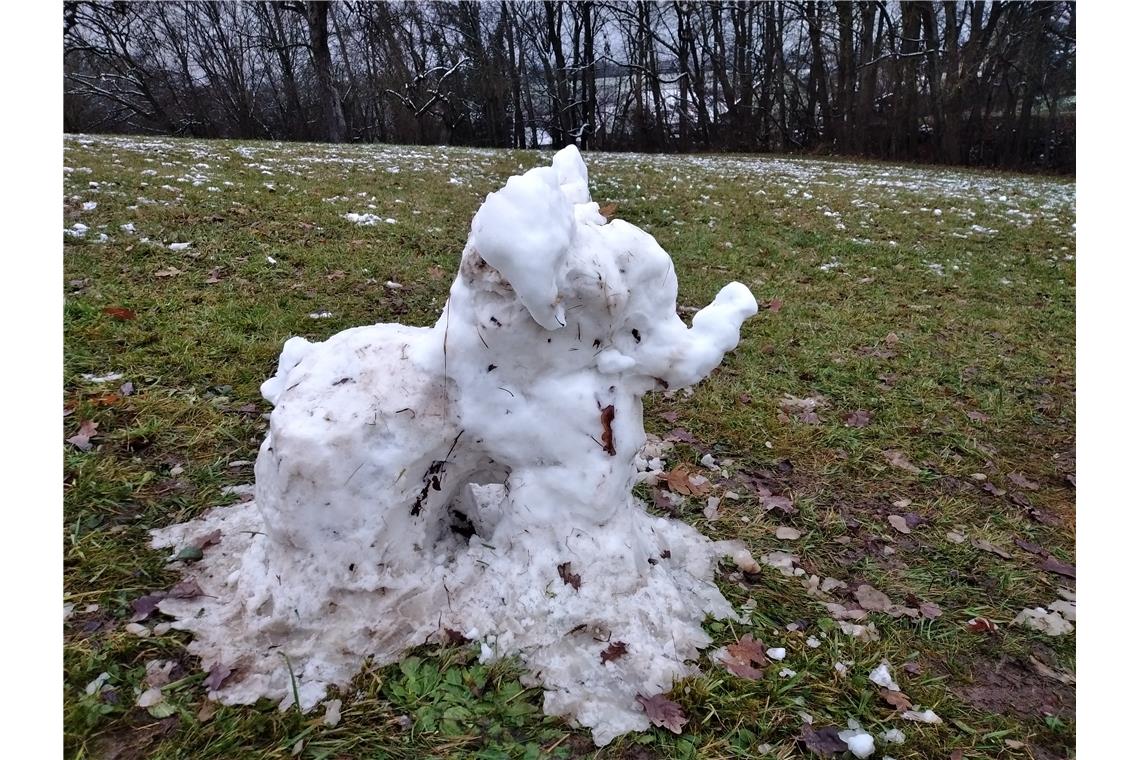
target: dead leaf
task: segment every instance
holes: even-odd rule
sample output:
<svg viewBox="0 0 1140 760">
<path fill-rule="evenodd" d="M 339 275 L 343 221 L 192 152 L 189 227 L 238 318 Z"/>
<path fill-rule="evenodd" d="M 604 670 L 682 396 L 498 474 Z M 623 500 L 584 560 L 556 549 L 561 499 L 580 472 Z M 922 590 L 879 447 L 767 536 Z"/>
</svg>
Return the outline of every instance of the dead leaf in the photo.
<svg viewBox="0 0 1140 760">
<path fill-rule="evenodd" d="M 871 420 L 871 413 L 865 410 L 857 410 L 845 416 L 843 421 L 845 426 L 855 428 L 862 428 L 867 426 Z"/>
<path fill-rule="evenodd" d="M 449 628 L 444 628 L 443 630 L 445 643 L 451 646 L 462 646 L 468 644 L 471 640 L 459 631 Z"/>
<path fill-rule="evenodd" d="M 203 595 L 203 592 L 196 580 L 192 579 L 188 579 L 180 582 L 170 589 L 168 596 L 172 598 L 179 598 L 183 599 L 192 598 Z"/>
<path fill-rule="evenodd" d="M 986 539 L 972 539 L 971 544 L 975 547 L 984 551 L 992 553 L 1004 559 L 1012 559 L 1012 555 L 1007 552 Z"/>
<path fill-rule="evenodd" d="M 782 300 L 777 297 L 773 297 L 765 306 L 766 309 L 773 313 L 778 313 L 782 307 Z"/>
<path fill-rule="evenodd" d="M 608 220 L 612 219 L 617 211 L 618 207 L 616 203 L 609 203 L 599 207 L 599 213 Z"/>
<path fill-rule="evenodd" d="M 217 703 L 209 700 L 204 700 L 201 707 L 197 713 L 197 718 L 200 722 L 205 723 L 212 719 L 218 708 Z"/>
<path fill-rule="evenodd" d="M 904 534 L 909 534 L 911 531 L 904 516 L 890 515 L 887 519 L 889 524 L 897 531 Z"/>
<path fill-rule="evenodd" d="M 805 723 L 802 728 L 797 740 L 808 752 L 821 757 L 830 757 L 838 753 L 845 752 L 848 748 L 848 744 L 839 737 L 839 728 L 832 726 L 815 729 L 809 724 Z"/>
<path fill-rule="evenodd" d="M 615 408 L 612 403 L 601 410 L 602 440 L 603 449 L 611 456 L 616 456 L 616 451 L 614 443 L 612 425 L 615 415 Z"/>
<path fill-rule="evenodd" d="M 670 700 L 663 693 L 647 698 L 639 694 L 635 697 L 640 705 L 641 704 L 651 724 L 665 728 L 676 734 L 680 734 L 683 726 L 687 723 L 687 718 L 679 704 Z"/>
<path fill-rule="evenodd" d="M 997 487 L 992 483 L 986 480 L 980 487 L 985 491 L 996 497 L 1000 497 L 1005 495 L 1006 491 Z"/>
<path fill-rule="evenodd" d="M 681 428 L 677 428 L 668 432 L 663 439 L 663 440 L 671 442 L 678 442 L 690 444 L 696 444 L 697 441 L 693 435 L 687 430 Z"/>
<path fill-rule="evenodd" d="M 601 652 L 601 662 L 604 663 L 613 661 L 627 654 L 627 643 L 620 641 L 612 641 L 608 647 Z"/>
<path fill-rule="evenodd" d="M 1076 579 L 1075 566 L 1058 560 L 1049 554 L 1042 562 L 1040 568 L 1049 572 L 1064 576 L 1072 579 Z"/>
<path fill-rule="evenodd" d="M 908 696 L 904 693 L 900 691 L 894 691 L 884 688 L 879 691 L 881 698 L 893 707 L 900 712 L 908 710 L 913 706 Z"/>
<path fill-rule="evenodd" d="M 768 494 L 759 496 L 760 505 L 767 511 L 775 509 L 779 510 L 785 514 L 791 514 L 796 511 L 790 498 L 785 496 L 781 496 Z"/>
<path fill-rule="evenodd" d="M 558 573 L 565 585 L 570 585 L 573 589 L 578 590 L 581 584 L 581 580 L 580 575 L 576 574 L 571 571 L 571 562 L 566 562 L 558 565 Z"/>
<path fill-rule="evenodd" d="M 998 630 L 996 624 L 984 617 L 975 617 L 966 622 L 966 628 L 971 631 L 977 633 L 994 633 Z"/>
<path fill-rule="evenodd" d="M 691 465 L 683 463 L 666 473 L 665 480 L 670 489 L 679 494 L 700 497 L 706 495 L 711 487 L 711 483 L 707 478 L 695 471 Z"/>
<path fill-rule="evenodd" d="M 985 422 L 989 420 L 988 416 L 980 412 L 971 410 L 965 413 L 968 418 L 972 421 L 979 422 Z"/>
<path fill-rule="evenodd" d="M 206 284 L 216 284 L 222 281 L 221 268 L 213 268 L 209 273 L 208 277 L 205 281 Z"/>
<path fill-rule="evenodd" d="M 775 534 L 776 538 L 782 540 L 798 540 L 801 536 L 801 532 L 794 528 L 787 526 L 781 526 L 776 529 Z"/>
<path fill-rule="evenodd" d="M 1023 539 L 1015 537 L 1014 542 L 1018 547 L 1032 554 L 1042 556 L 1046 556 L 1047 552 L 1043 547 Z"/>
<path fill-rule="evenodd" d="M 941 616 L 943 613 L 940 607 L 936 604 L 932 602 L 922 602 L 918 608 L 922 616 L 928 619 L 935 619 Z"/>
<path fill-rule="evenodd" d="M 176 276 L 182 273 L 182 271 L 173 267 L 169 267 L 156 271 L 153 276 L 157 278 L 166 278 Z"/>
<path fill-rule="evenodd" d="M 1067 685 L 1072 685 L 1076 683 L 1075 679 L 1071 674 L 1051 669 L 1046 665 L 1031 655 L 1030 654 L 1029 659 L 1034 669 L 1038 674 Z"/>
<path fill-rule="evenodd" d="M 194 540 L 190 545 L 200 550 L 211 545 L 216 544 L 220 542 L 222 533 L 220 529 L 215 529 L 215 530 L 201 536 Z"/>
<path fill-rule="evenodd" d="M 1039 489 L 1039 484 L 1026 478 L 1023 474 L 1016 472 L 1008 474 L 1007 479 L 1010 483 L 1017 487 L 1035 491 Z"/>
<path fill-rule="evenodd" d="M 136 313 L 131 309 L 123 307 L 105 307 L 102 312 L 118 320 L 125 321 L 134 320 L 136 317 Z"/>
<path fill-rule="evenodd" d="M 130 622 L 140 622 L 145 619 L 157 609 L 159 602 L 166 598 L 166 592 L 160 592 L 152 594 L 147 594 L 132 601 L 131 606 L 133 612 Z"/>
<path fill-rule="evenodd" d="M 73 436 L 67 439 L 66 442 L 70 443 L 80 450 L 87 451 L 92 448 L 91 439 L 97 435 L 98 423 L 89 420 L 81 422 L 78 432 Z"/>
<path fill-rule="evenodd" d="M 885 611 L 892 607 L 893 603 L 888 596 L 884 593 L 867 584 L 862 584 L 855 590 L 854 595 L 860 607 L 868 611 Z"/>
<path fill-rule="evenodd" d="M 894 449 L 890 449 L 883 452 L 886 459 L 889 464 L 895 467 L 911 473 L 917 474 L 921 472 L 919 468 L 913 465 L 902 451 Z"/>
<path fill-rule="evenodd" d="M 220 663 L 216 663 L 210 670 L 204 682 L 208 689 L 215 691 L 219 689 L 224 682 L 233 672 L 231 668 L 225 666 Z"/>
<path fill-rule="evenodd" d="M 432 265 L 428 270 L 429 277 L 434 280 L 439 280 L 446 276 L 448 272 L 438 265 Z"/>
<path fill-rule="evenodd" d="M 763 672 L 760 668 L 768 664 L 766 649 L 763 643 L 754 640 L 751 634 L 747 634 L 735 643 L 726 646 L 726 654 L 722 662 L 728 670 L 737 676 L 752 680 L 757 680 L 763 676 Z"/>
</svg>

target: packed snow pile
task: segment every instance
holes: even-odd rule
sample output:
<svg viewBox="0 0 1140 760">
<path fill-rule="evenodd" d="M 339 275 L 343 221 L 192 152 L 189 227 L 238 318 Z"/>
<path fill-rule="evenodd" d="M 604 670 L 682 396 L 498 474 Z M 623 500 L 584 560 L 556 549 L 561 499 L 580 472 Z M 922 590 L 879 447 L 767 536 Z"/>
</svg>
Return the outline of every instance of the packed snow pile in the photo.
<svg viewBox="0 0 1140 760">
<path fill-rule="evenodd" d="M 203 595 L 162 600 L 160 609 L 195 636 L 190 648 L 219 685 L 211 696 L 227 704 L 246 704 L 267 696 L 288 707 L 296 694 L 304 711 L 320 703 L 330 686 L 347 684 L 370 655 L 376 663 L 395 662 L 408 647 L 462 636 L 478 643 L 484 660 L 517 655 L 545 694 L 545 710 L 591 728 L 598 745 L 650 724 L 636 697 L 656 695 L 696 668 L 691 662 L 711 640 L 701 627 L 706 616 L 736 617 L 712 581 L 718 559 L 742 550 L 741 544 L 711 542 L 683 522 L 650 516 L 631 494 L 644 438 L 641 396 L 648 391 L 686 387 L 706 377 L 738 343 L 740 326 L 758 307 L 745 285 L 730 283 L 686 327 L 676 314 L 677 281 L 671 260 L 651 236 L 628 222 L 605 220 L 589 197 L 585 164 L 572 146 L 556 154 L 552 166 L 532 169 L 489 196 L 475 216 L 448 302 L 434 328 L 381 324 L 346 330 L 319 344 L 293 337 L 285 344 L 277 372 L 261 389 L 275 408 L 256 465 L 255 499 L 153 533 L 155 547 L 202 546 L 202 559 L 182 565 Z M 621 657 L 600 656 L 617 642 L 625 645 Z"/>
</svg>

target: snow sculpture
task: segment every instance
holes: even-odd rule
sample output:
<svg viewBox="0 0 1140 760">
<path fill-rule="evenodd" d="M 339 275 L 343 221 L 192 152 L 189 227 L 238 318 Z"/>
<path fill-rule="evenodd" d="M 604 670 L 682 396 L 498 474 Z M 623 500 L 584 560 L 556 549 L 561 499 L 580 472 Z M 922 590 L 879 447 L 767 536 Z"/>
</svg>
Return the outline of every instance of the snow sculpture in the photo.
<svg viewBox="0 0 1140 760">
<path fill-rule="evenodd" d="M 545 709 L 592 728 L 597 744 L 650 725 L 635 696 L 657 694 L 695 669 L 689 662 L 711 641 L 700 625 L 706 616 L 736 616 L 712 581 L 717 559 L 740 547 L 712 543 L 685 523 L 650 516 L 632 496 L 635 458 L 644 442 L 641 396 L 649 390 L 689 386 L 706 376 L 738 342 L 740 325 L 758 309 L 747 287 L 732 282 L 686 326 L 675 314 L 677 283 L 671 260 L 650 235 L 625 221 L 606 221 L 588 194 L 586 168 L 575 147 L 557 152 L 552 164 L 509 179 L 476 213 L 446 308 L 431 329 L 383 324 L 348 329 L 319 344 L 293 337 L 284 346 L 278 371 L 261 389 L 275 408 L 256 465 L 255 500 L 155 532 L 154 545 L 180 549 L 212 534 L 221 538 L 183 571 L 205 592 L 200 598 L 164 600 L 159 608 L 196 636 L 190 647 L 208 669 L 232 673 L 211 696 L 233 705 L 267 697 L 292 705 L 295 685 L 302 709 L 314 708 L 330 686 L 347 684 L 369 655 L 382 664 L 450 629 L 480 643 L 483 659 L 517 655 L 545 690 Z M 599 654 L 618 641 L 626 652 L 615 660 Z"/>
</svg>

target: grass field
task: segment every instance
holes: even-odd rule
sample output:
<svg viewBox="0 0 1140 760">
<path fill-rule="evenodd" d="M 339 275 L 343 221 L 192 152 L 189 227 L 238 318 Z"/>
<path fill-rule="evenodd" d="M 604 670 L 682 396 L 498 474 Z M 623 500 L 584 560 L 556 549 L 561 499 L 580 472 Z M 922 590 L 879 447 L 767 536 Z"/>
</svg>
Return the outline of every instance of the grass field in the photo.
<svg viewBox="0 0 1140 760">
<path fill-rule="evenodd" d="M 845 728 L 853 717 L 874 734 L 899 727 L 907 741 L 877 749 L 894 758 L 1064 758 L 1074 752 L 1074 632 L 1052 637 L 1011 621 L 1024 608 L 1046 607 L 1076 586 L 1063 565 L 1074 561 L 1074 184 L 1067 180 L 866 163 L 751 157 L 588 155 L 594 198 L 655 235 L 677 264 L 682 317 L 733 278 L 749 284 L 763 308 L 744 328 L 741 345 L 694 394 L 646 399 L 646 429 L 681 440 L 669 454 L 669 467 L 711 454 L 734 463 L 712 477 L 716 492 L 737 491 L 711 523 L 695 498 L 682 506 L 682 517 L 713 538 L 741 538 L 755 555 L 785 551 L 804 575 L 786 575 L 769 566 L 751 577 L 724 565 L 717 581 L 734 604 L 751 606 L 749 625 L 709 623 L 718 644 L 749 634 L 788 654 L 756 681 L 737 677 L 705 655 L 702 675 L 677 684 L 672 694 L 690 719 L 679 736 L 657 728 L 596 751 L 587 733 L 541 714 L 541 691 L 523 688 L 510 661 L 480 666 L 469 647 L 425 648 L 400 664 L 366 669 L 343 694 L 343 718 L 332 728 L 316 714 L 206 705 L 204 675 L 158 615 L 129 628 L 132 600 L 176 582 L 146 532 L 241 498 L 222 489 L 249 483 L 268 408 L 257 392 L 289 335 L 321 339 L 347 327 L 374 322 L 433 323 L 444 302 L 474 209 L 510 175 L 549 159 L 539 153 L 391 146 L 338 146 L 71 136 L 64 143 L 65 394 L 63 402 L 65 581 L 65 746 L 68 757 L 318 758 L 525 757 L 799 757 L 801 726 Z M 863 583 L 922 613 L 917 619 L 875 611 L 854 623 L 875 623 L 877 641 L 841 631 Z M 942 724 L 903 721 L 867 676 L 883 659 L 916 709 L 934 709 Z M 155 660 L 175 662 L 159 708 L 134 706 Z M 765 511 L 760 485 L 791 499 L 791 509 Z M 814 575 L 827 581 L 830 612 L 804 585 Z M 377 215 L 371 227 L 347 221 L 347 213 Z M 989 633 L 966 624 L 979 616 L 996 625 Z M 795 528 L 797 539 L 776 538 L 778 527 Z"/>
</svg>

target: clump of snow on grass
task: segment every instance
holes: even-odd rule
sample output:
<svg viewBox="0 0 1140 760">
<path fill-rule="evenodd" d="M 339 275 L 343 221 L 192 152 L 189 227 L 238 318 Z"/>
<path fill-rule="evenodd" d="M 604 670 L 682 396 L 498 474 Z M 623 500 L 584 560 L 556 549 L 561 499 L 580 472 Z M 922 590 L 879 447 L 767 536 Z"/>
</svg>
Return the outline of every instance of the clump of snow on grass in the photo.
<svg viewBox="0 0 1140 760">
<path fill-rule="evenodd" d="M 170 244 L 169 244 L 168 248 L 173 251 L 181 251 L 186 250 L 191 247 L 192 244 L 188 242 L 175 242 Z"/>
<path fill-rule="evenodd" d="M 875 668 L 869 673 L 869 680 L 879 686 L 887 689 L 891 691 L 900 691 L 899 685 L 895 682 L 890 673 L 889 664 L 884 660 Z"/>
<path fill-rule="evenodd" d="M 343 215 L 345 219 L 358 225 L 365 226 L 373 226 L 382 220 L 379 216 L 369 213 L 359 214 L 350 212 Z M 324 199 L 330 201 L 335 199 Z"/>
</svg>

